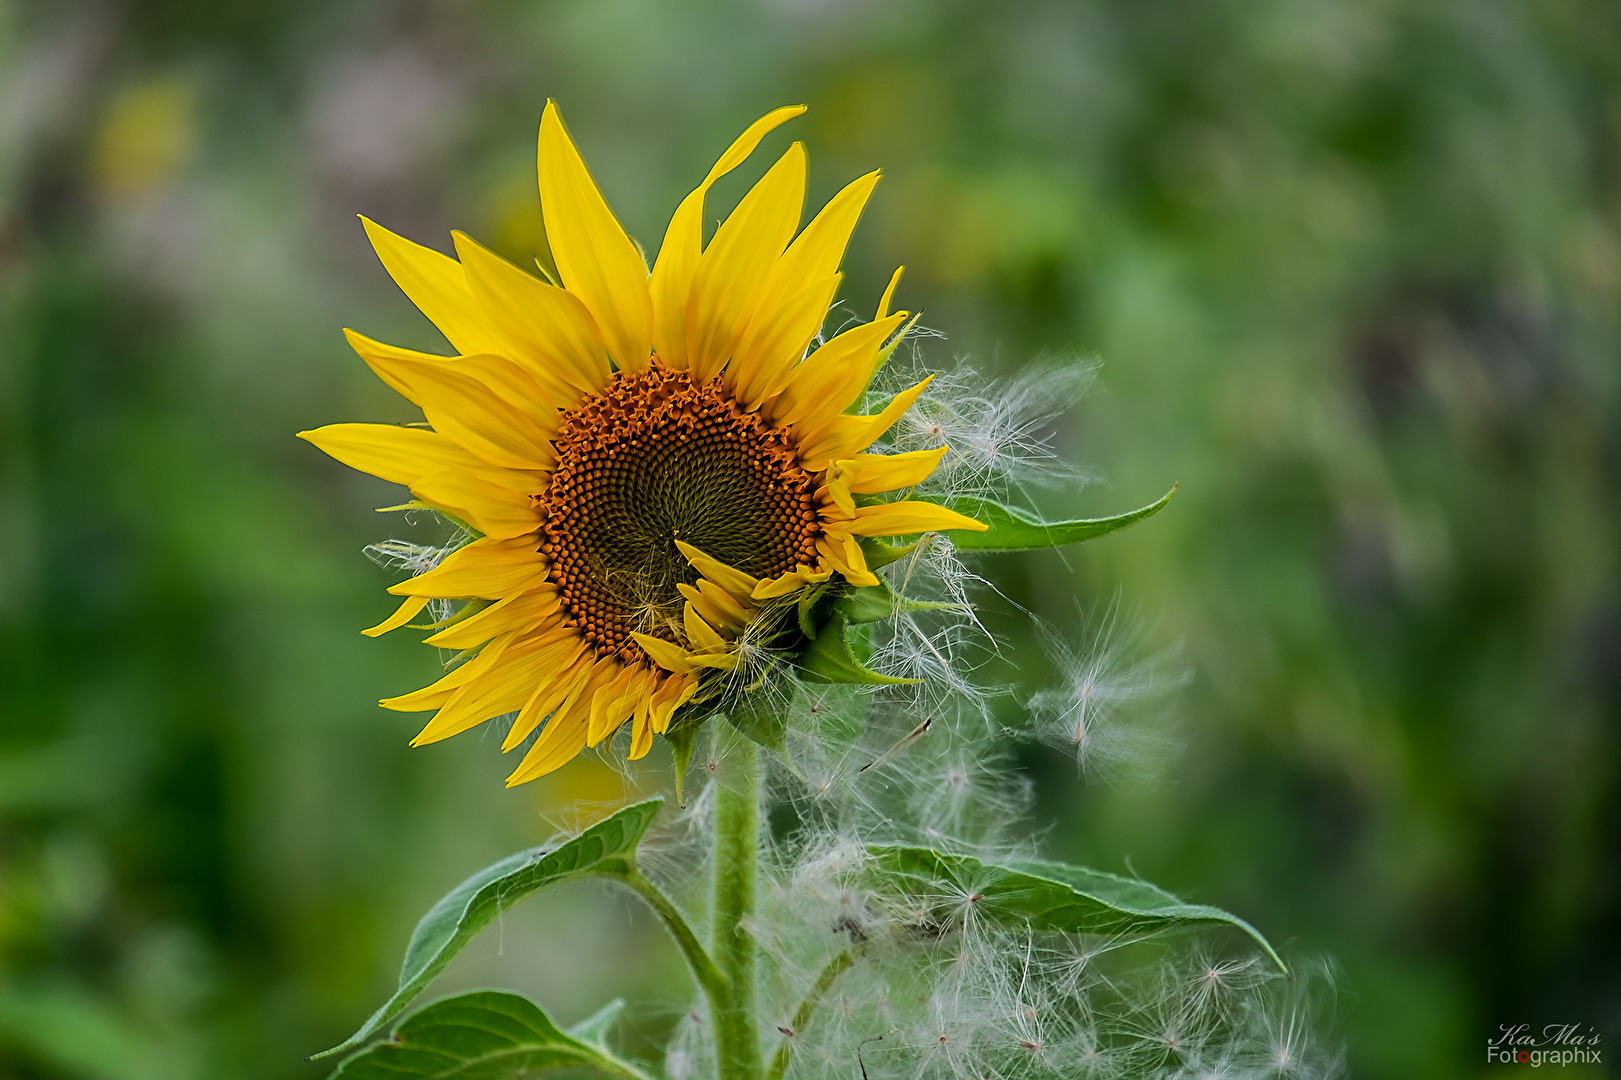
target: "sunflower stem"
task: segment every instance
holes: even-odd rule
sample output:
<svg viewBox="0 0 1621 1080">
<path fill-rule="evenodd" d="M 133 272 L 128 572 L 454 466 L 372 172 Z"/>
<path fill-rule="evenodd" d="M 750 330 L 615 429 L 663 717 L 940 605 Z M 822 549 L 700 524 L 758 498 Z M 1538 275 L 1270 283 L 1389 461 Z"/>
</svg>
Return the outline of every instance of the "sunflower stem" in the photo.
<svg viewBox="0 0 1621 1080">
<path fill-rule="evenodd" d="M 726 984 L 722 997 L 711 996 L 718 1080 L 759 1080 L 764 1071 L 755 1008 L 756 944 L 747 923 L 754 916 L 760 820 L 759 809 L 760 787 L 758 751 L 753 743 L 739 739 L 732 749 L 735 774 L 717 786 L 716 823 L 712 909 L 712 953 Z"/>
</svg>

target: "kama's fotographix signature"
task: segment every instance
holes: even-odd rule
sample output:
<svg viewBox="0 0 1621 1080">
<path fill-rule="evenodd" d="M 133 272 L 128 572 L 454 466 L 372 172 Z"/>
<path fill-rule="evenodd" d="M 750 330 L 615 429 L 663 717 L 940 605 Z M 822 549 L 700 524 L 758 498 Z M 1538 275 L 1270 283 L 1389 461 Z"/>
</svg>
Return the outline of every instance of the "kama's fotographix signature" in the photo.
<svg viewBox="0 0 1621 1080">
<path fill-rule="evenodd" d="M 1534 1030 L 1530 1024 L 1500 1024 L 1499 1033 L 1487 1042 L 1487 1062 L 1504 1064 L 1551 1065 L 1602 1064 L 1601 1035 L 1590 1026 L 1575 1024 L 1549 1024 Z"/>
</svg>

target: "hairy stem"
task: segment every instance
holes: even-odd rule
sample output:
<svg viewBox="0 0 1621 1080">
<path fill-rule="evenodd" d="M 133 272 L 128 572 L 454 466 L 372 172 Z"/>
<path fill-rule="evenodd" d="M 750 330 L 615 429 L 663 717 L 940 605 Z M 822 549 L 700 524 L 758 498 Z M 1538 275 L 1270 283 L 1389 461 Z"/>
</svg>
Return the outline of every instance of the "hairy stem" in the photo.
<svg viewBox="0 0 1621 1080">
<path fill-rule="evenodd" d="M 718 1009 L 725 1000 L 729 990 L 727 978 L 719 970 L 683 915 L 666 894 L 636 867 L 619 878 L 644 899 L 665 924 L 685 958 L 694 977 L 711 1003 L 712 1009 Z"/>
<path fill-rule="evenodd" d="M 847 949 L 836 956 L 828 963 L 794 1013 L 789 1025 L 790 1032 L 779 1047 L 772 1060 L 765 1080 L 781 1080 L 789 1064 L 795 1039 L 807 1026 L 814 1011 L 837 978 L 854 963 L 856 955 L 853 950 Z"/>
<path fill-rule="evenodd" d="M 724 1001 L 713 1004 L 713 1021 L 719 1080 L 759 1080 L 764 1069 L 756 1024 L 755 995 L 756 944 L 745 924 L 755 912 L 757 863 L 759 855 L 759 804 L 760 790 L 758 751 L 752 742 L 739 740 L 727 765 L 735 765 L 737 776 L 717 786 L 711 946 L 716 963 L 727 984 Z"/>
</svg>

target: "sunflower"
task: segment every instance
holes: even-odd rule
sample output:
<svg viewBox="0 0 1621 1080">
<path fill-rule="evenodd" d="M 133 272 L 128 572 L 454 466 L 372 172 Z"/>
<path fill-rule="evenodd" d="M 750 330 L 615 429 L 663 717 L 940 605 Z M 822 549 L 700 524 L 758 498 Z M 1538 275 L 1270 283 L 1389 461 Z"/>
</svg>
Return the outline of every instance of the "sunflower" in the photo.
<svg viewBox="0 0 1621 1080">
<path fill-rule="evenodd" d="M 456 231 L 455 260 L 361 219 L 385 269 L 460 355 L 445 357 L 396 348 L 346 330 L 351 345 L 382 380 L 423 410 L 426 424 L 344 423 L 300 434 L 344 464 L 410 488 L 415 502 L 463 523 L 474 537 L 427 571 L 391 587 L 404 601 L 370 636 L 401 627 L 435 600 L 467 602 L 425 640 L 462 657 L 438 682 L 381 703 L 398 711 L 437 711 L 412 745 L 437 742 L 499 715 L 516 713 L 502 750 L 533 740 L 508 785 L 547 774 L 631 723 L 630 758 L 641 758 L 681 709 L 734 692 L 751 642 L 791 640 L 792 611 L 806 592 L 878 586 L 862 540 L 985 526 L 941 505 L 872 497 L 916 485 L 933 471 L 946 449 L 894 454 L 865 453 L 920 396 L 927 378 L 870 415 L 849 413 L 903 332 L 908 312 L 889 310 L 900 271 L 892 277 L 873 318 L 817 343 L 838 288 L 843 251 L 880 174 L 873 172 L 848 184 L 801 230 L 807 155 L 794 143 L 703 244 L 704 196 L 715 181 L 745 161 L 766 134 L 805 108 L 780 107 L 750 126 L 675 211 L 653 269 L 609 209 L 550 102 L 538 132 L 538 184 L 557 281 L 542 281 Z"/>
</svg>

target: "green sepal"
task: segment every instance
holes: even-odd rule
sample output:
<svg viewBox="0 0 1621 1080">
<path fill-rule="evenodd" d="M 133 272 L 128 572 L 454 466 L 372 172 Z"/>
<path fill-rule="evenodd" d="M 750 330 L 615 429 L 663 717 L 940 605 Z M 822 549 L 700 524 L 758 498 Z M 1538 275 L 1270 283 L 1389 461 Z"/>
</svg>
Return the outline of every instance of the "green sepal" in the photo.
<svg viewBox="0 0 1621 1080">
<path fill-rule="evenodd" d="M 851 623 L 861 624 L 879 621 L 891 617 L 896 611 L 898 597 L 881 577 L 877 586 L 855 587 L 838 601 L 835 609 Z"/>
<path fill-rule="evenodd" d="M 921 539 L 904 545 L 891 545 L 872 538 L 864 538 L 860 544 L 868 570 L 877 570 L 911 554 L 922 543 Z"/>
<path fill-rule="evenodd" d="M 664 801 L 659 797 L 628 805 L 552 849 L 537 848 L 521 851 L 475 873 L 438 901 L 418 923 L 408 944 L 396 992 L 349 1039 L 334 1047 L 310 1056 L 311 1061 L 347 1051 L 371 1039 L 404 1010 L 427 985 L 482 928 L 522 898 L 543 887 L 587 876 L 623 876 L 635 869 L 635 848 Z"/>
<path fill-rule="evenodd" d="M 946 610 L 960 611 L 965 607 L 958 603 L 914 600 L 896 593 L 881 577 L 878 585 L 854 588 L 838 600 L 835 609 L 844 615 L 851 624 L 866 624 L 890 618 L 901 612 L 935 611 Z"/>
<path fill-rule="evenodd" d="M 1133 511 L 1111 517 L 1054 522 L 1043 521 L 1026 511 L 1004 506 L 989 499 L 962 497 L 946 500 L 944 505 L 990 526 L 987 531 L 953 530 L 950 537 L 952 544 L 960 550 L 999 551 L 1047 548 L 1081 542 L 1111 533 L 1151 516 L 1166 506 L 1178 489 L 1174 484 L 1172 489 L 1157 501 Z"/>
<path fill-rule="evenodd" d="M 808 639 L 814 639 L 817 635 L 819 627 L 815 617 L 815 607 L 829 589 L 831 582 L 823 582 L 813 587 L 802 590 L 797 605 L 797 620 L 801 633 Z"/>
<path fill-rule="evenodd" d="M 994 864 L 969 855 L 943 853 L 929 848 L 899 845 L 871 845 L 869 872 L 918 896 L 941 898 L 938 918 L 944 926 L 970 898 L 978 917 L 1039 930 L 1110 935 L 1139 935 L 1197 924 L 1226 924 L 1248 934 L 1281 970 L 1288 970 L 1267 939 L 1248 922 L 1219 908 L 1185 903 L 1151 883 L 1099 871 L 1046 860 L 1012 859 Z"/>
<path fill-rule="evenodd" d="M 492 1080 L 533 1076 L 551 1069 L 646 1080 L 646 1073 L 607 1050 L 599 1039 L 561 1030 L 540 1007 L 520 994 L 497 990 L 478 990 L 441 999 L 412 1014 L 396 1027 L 390 1039 L 363 1050 L 342 1062 L 329 1080 Z M 610 1024 L 622 1002 L 616 1002 L 585 1023 L 589 1024 L 607 1013 Z"/>
<path fill-rule="evenodd" d="M 798 662 L 802 676 L 808 681 L 826 683 L 850 683 L 876 685 L 915 684 L 924 680 L 886 676 L 871 670 L 854 655 L 848 637 L 848 617 L 841 612 L 836 611 L 801 655 Z"/>
<path fill-rule="evenodd" d="M 705 723 L 717 709 L 713 699 L 703 701 L 689 702 L 676 711 L 664 735 L 672 750 L 676 802 L 684 808 L 684 782 L 694 751 L 698 735 Z"/>
</svg>

